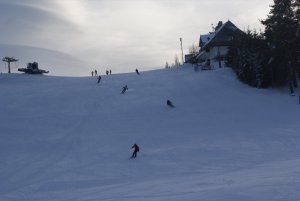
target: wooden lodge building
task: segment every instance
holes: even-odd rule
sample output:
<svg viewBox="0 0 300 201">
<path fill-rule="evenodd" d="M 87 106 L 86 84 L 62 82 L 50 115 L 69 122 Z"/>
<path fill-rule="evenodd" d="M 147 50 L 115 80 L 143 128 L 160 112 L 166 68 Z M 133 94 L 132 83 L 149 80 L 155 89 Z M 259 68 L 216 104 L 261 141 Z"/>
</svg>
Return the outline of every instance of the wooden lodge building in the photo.
<svg viewBox="0 0 300 201">
<path fill-rule="evenodd" d="M 226 23 L 222 23 L 220 20 L 214 31 L 207 34 L 201 35 L 200 34 L 199 44 L 200 50 L 198 51 L 200 52 L 195 55 L 186 55 L 186 63 L 200 63 L 208 60 L 215 60 L 219 58 L 223 60 L 227 53 L 230 46 L 233 45 L 233 40 L 236 36 L 245 33 L 235 26 L 232 22 L 228 20 Z"/>
</svg>

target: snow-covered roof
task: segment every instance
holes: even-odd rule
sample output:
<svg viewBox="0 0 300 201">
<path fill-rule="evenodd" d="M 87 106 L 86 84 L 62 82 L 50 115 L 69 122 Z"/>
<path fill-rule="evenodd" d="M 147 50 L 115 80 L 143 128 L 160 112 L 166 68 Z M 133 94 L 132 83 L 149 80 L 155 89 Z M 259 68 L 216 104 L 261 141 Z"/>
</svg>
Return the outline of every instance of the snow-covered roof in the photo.
<svg viewBox="0 0 300 201">
<path fill-rule="evenodd" d="M 200 36 L 200 42 L 203 42 L 205 44 L 212 38 L 214 37 L 215 32 L 210 32 L 209 34 L 201 35 Z"/>
<path fill-rule="evenodd" d="M 216 30 L 214 31 L 216 32 L 211 33 L 209 38 L 205 43 L 202 48 L 204 48 L 218 35 L 221 31 L 222 29 L 223 31 L 224 27 L 228 27 L 226 28 L 236 31 L 234 30 L 238 30 L 238 29 L 233 23 L 228 20 L 227 22 L 223 24 Z M 202 39 L 201 37 L 200 35 L 200 39 Z M 205 36 L 204 34 L 203 36 Z"/>
</svg>

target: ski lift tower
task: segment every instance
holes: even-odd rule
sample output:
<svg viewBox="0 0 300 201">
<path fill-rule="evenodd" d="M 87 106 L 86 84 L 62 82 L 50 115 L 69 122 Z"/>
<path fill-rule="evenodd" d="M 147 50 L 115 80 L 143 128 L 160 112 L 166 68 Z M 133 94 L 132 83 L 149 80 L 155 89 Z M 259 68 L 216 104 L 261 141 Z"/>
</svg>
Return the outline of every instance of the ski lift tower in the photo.
<svg viewBox="0 0 300 201">
<path fill-rule="evenodd" d="M 14 57 L 5 57 L 1 60 L 3 61 L 7 63 L 8 63 L 8 73 L 11 73 L 10 68 L 10 63 L 12 62 L 16 62 L 19 60 L 14 58 Z"/>
</svg>

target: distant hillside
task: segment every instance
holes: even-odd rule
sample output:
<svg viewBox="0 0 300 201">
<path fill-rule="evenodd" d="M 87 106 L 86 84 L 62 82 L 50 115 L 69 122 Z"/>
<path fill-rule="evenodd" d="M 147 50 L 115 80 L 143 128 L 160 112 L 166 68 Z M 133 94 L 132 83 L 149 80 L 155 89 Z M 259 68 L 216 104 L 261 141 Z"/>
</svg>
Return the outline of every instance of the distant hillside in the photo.
<svg viewBox="0 0 300 201">
<path fill-rule="evenodd" d="M 12 72 L 17 72 L 17 68 L 26 67 L 26 63 L 35 61 L 39 63 L 39 67 L 42 69 L 49 70 L 49 75 L 72 76 L 84 76 L 89 75 L 89 72 L 85 72 L 84 67 L 90 64 L 88 64 L 79 59 L 65 53 L 60 52 L 47 49 L 28 46 L 0 44 L 0 54 L 1 60 L 5 56 L 12 56 L 20 60 L 19 62 L 11 65 Z M 3 61 L 0 66 L 0 72 L 7 72 L 7 67 Z"/>
</svg>

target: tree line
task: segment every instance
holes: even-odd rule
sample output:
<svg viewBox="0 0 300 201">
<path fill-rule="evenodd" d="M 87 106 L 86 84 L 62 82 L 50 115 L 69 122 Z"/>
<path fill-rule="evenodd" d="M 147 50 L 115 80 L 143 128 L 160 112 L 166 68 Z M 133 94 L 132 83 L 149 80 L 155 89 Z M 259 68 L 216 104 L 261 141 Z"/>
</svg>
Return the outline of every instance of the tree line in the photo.
<svg viewBox="0 0 300 201">
<path fill-rule="evenodd" d="M 291 93 L 294 93 L 294 88 L 298 88 L 297 77 L 300 78 L 300 0 L 274 0 L 274 4 L 270 6 L 270 10 L 269 14 L 265 20 L 261 20 L 261 23 L 265 26 L 265 30 L 259 33 L 255 31 L 248 30 L 243 34 L 234 39 L 232 48 L 230 46 L 226 59 L 227 66 L 231 66 L 240 80 L 252 86 L 259 87 L 279 87 L 289 85 Z"/>
</svg>

